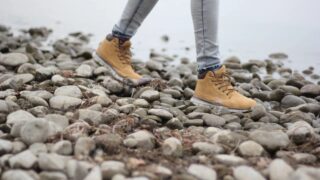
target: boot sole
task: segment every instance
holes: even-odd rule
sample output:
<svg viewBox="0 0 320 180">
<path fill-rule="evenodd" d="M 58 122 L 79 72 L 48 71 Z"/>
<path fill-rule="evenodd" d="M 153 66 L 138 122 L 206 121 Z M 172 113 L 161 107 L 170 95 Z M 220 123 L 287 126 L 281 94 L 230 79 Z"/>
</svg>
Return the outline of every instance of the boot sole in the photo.
<svg viewBox="0 0 320 180">
<path fill-rule="evenodd" d="M 218 113 L 218 114 L 224 110 L 226 110 L 230 112 L 239 113 L 244 113 L 249 111 L 250 110 L 245 110 L 235 109 L 229 108 L 217 103 L 213 103 L 202 100 L 196 97 L 192 97 L 190 100 L 192 103 L 198 106 L 208 106 L 214 110 L 214 111 Z"/>
<path fill-rule="evenodd" d="M 133 80 L 131 79 L 125 78 L 118 74 L 116 70 L 114 70 L 110 64 L 104 60 L 95 52 L 92 53 L 92 54 L 94 61 L 98 63 L 100 65 L 106 67 L 109 72 L 110 72 L 112 77 L 116 80 L 123 83 L 128 85 L 131 86 L 136 86 L 140 85 L 138 81 L 137 80 Z"/>
</svg>

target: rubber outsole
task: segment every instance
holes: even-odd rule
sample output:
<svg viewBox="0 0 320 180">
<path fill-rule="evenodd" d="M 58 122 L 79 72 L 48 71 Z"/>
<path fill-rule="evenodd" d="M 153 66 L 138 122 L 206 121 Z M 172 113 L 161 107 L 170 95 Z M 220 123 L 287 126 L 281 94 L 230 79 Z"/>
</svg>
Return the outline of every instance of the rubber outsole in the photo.
<svg viewBox="0 0 320 180">
<path fill-rule="evenodd" d="M 227 107 L 217 104 L 212 103 L 205 101 L 202 100 L 196 97 L 193 97 L 189 100 L 194 104 L 200 106 L 208 106 L 214 110 L 215 112 L 219 113 L 223 111 L 224 110 L 226 110 L 230 112 L 240 113 L 244 113 L 250 111 L 248 110 L 243 110 L 227 108 Z"/>
<path fill-rule="evenodd" d="M 98 64 L 107 68 L 107 69 L 110 73 L 112 77 L 118 81 L 128 85 L 131 86 L 137 86 L 148 83 L 146 80 L 146 82 L 142 82 L 138 80 L 129 79 L 121 76 L 113 69 L 111 65 L 110 65 L 105 61 L 95 52 L 92 53 L 93 58 Z"/>
</svg>

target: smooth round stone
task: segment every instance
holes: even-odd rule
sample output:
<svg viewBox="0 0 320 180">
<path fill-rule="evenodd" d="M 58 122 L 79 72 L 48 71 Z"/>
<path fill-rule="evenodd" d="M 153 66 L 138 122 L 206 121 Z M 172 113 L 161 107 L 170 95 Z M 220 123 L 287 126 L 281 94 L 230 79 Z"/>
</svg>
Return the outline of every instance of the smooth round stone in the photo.
<svg viewBox="0 0 320 180">
<path fill-rule="evenodd" d="M 242 156 L 261 156 L 263 154 L 264 150 L 264 148 L 259 144 L 253 141 L 246 141 L 242 143 L 239 146 L 238 150 Z"/>
<path fill-rule="evenodd" d="M 11 66 L 13 67 L 18 66 L 22 64 L 26 63 L 30 60 L 28 58 L 25 54 L 19 53 L 10 53 L 8 54 L 0 54 L 0 64 L 7 66 Z"/>
<path fill-rule="evenodd" d="M 55 96 L 67 96 L 71 97 L 80 98 L 82 97 L 82 93 L 80 89 L 78 88 L 80 87 L 74 86 L 63 86 L 58 88 L 57 88 L 54 93 Z"/>
<path fill-rule="evenodd" d="M 20 134 L 22 141 L 29 145 L 38 142 L 45 142 L 47 139 L 49 135 L 49 123 L 44 119 L 34 119 L 33 121 L 27 122 L 21 127 Z"/>
<path fill-rule="evenodd" d="M 55 96 L 50 99 L 49 101 L 50 107 L 55 109 L 62 110 L 67 110 L 72 108 L 76 108 L 78 106 L 82 103 L 82 100 L 78 98 L 66 96 L 62 96 L 58 95 L 60 96 Z"/>
</svg>

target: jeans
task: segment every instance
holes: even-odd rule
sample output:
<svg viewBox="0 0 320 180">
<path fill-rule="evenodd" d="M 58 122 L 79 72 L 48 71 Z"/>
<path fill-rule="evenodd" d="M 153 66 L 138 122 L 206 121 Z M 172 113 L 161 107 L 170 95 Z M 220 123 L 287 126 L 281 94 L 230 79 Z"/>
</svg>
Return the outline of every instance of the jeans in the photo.
<svg viewBox="0 0 320 180">
<path fill-rule="evenodd" d="M 199 72 L 204 71 L 208 69 L 215 69 L 220 66 L 220 62 L 219 47 L 217 40 L 218 26 L 218 10 L 219 0 L 191 0 L 191 8 L 194 27 L 196 45 L 197 55 L 197 60 Z M 144 20 L 151 11 L 158 1 L 159 0 L 128 0 L 128 2 L 120 20 L 113 28 L 113 35 L 120 38 L 129 39 L 134 35 Z"/>
</svg>

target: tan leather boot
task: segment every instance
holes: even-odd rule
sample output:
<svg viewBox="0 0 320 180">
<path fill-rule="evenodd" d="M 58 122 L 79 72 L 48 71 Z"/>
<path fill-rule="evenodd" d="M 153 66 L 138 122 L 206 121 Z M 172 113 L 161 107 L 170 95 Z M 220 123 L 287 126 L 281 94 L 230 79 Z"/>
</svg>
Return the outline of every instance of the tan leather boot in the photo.
<svg viewBox="0 0 320 180">
<path fill-rule="evenodd" d="M 254 106 L 256 105 L 256 102 L 252 99 L 246 97 L 237 92 L 231 85 L 230 78 L 226 72 L 224 65 L 221 68 L 213 72 L 212 71 L 208 71 L 203 79 L 198 80 L 193 98 L 191 100 L 194 104 L 199 105 L 207 105 L 217 107 L 225 107 L 232 111 L 239 111 L 241 112 L 250 110 Z"/>
<path fill-rule="evenodd" d="M 124 83 L 132 86 L 136 86 L 146 84 L 152 80 L 148 78 L 144 78 L 135 72 L 131 64 L 131 50 L 130 52 L 131 45 L 130 41 L 126 41 L 121 44 L 119 39 L 108 34 L 107 38 L 102 41 L 96 51 L 93 55 L 95 61 L 99 64 L 106 67 L 110 70 L 112 76 L 117 80 Z"/>
</svg>

